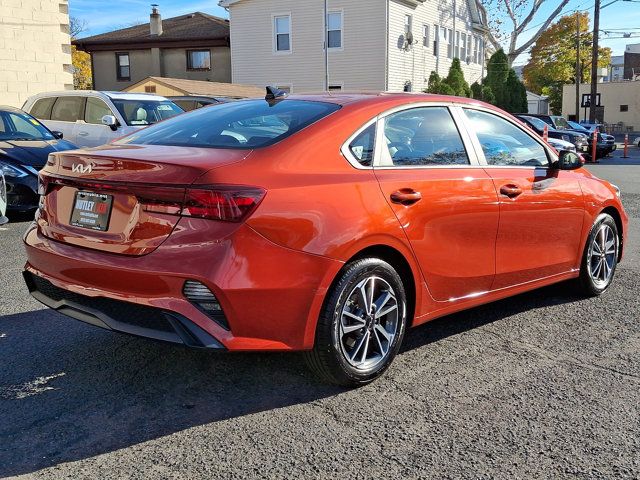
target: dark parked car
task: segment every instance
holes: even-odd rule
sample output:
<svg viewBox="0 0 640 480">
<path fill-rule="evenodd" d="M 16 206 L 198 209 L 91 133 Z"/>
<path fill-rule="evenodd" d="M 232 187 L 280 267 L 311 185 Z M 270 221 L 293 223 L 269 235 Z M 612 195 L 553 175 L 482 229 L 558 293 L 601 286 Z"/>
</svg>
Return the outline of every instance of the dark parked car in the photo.
<svg viewBox="0 0 640 480">
<path fill-rule="evenodd" d="M 218 105 L 235 100 L 227 97 L 199 96 L 171 96 L 173 97 L 166 97 L 186 111 L 190 111 L 207 106 Z"/>
<path fill-rule="evenodd" d="M 4 175 L 6 182 L 7 207 L 9 211 L 22 212 L 34 210 L 38 207 L 38 171 L 45 166 L 49 153 L 76 149 L 75 145 L 62 139 L 62 134 L 58 132 L 52 132 L 32 116 L 14 107 L 0 106 L 0 170 Z"/>
<path fill-rule="evenodd" d="M 532 117 L 538 118 L 557 130 L 561 130 L 570 129 L 568 122 L 564 117 L 556 115 L 540 114 L 524 114 L 524 113 L 520 115 L 526 115 Z"/>
<path fill-rule="evenodd" d="M 531 115 L 517 114 L 516 117 L 523 122 L 542 137 L 545 124 L 548 128 L 548 137 L 566 141 L 571 143 L 575 146 L 578 153 L 588 153 L 590 150 L 590 146 L 586 135 L 568 130 L 559 130 L 548 124 L 538 117 Z"/>
<path fill-rule="evenodd" d="M 582 133 L 591 137 L 596 126 L 599 128 L 599 133 L 609 149 L 605 154 L 605 155 L 613 151 L 617 148 L 615 141 L 615 136 L 604 133 L 604 130 L 600 130 L 603 125 L 595 124 L 582 124 L 571 121 L 568 121 L 571 130 L 580 133 Z"/>
</svg>

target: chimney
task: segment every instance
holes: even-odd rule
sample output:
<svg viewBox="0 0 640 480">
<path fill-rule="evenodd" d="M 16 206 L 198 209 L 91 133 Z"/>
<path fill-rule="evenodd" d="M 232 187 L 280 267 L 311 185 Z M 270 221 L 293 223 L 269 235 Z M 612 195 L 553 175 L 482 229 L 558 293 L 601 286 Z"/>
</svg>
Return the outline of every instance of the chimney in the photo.
<svg viewBox="0 0 640 480">
<path fill-rule="evenodd" d="M 151 4 L 152 10 L 150 16 L 150 35 L 162 35 L 163 32 L 162 27 L 162 21 L 161 16 L 159 12 L 157 4 Z"/>
</svg>

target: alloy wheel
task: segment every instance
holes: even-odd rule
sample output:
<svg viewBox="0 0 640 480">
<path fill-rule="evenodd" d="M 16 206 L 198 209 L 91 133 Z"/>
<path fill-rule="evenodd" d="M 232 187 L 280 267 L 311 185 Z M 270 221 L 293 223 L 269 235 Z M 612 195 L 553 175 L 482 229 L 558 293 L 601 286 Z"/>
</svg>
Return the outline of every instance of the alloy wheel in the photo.
<svg viewBox="0 0 640 480">
<path fill-rule="evenodd" d="M 349 294 L 340 315 L 340 326 L 339 331 L 341 351 L 349 364 L 360 370 L 369 370 L 385 360 L 389 353 L 398 329 L 399 307 L 394 290 L 386 280 L 377 276 L 369 276 L 358 283 Z"/>
<path fill-rule="evenodd" d="M 618 244 L 617 237 L 611 226 L 605 224 L 601 224 L 590 245 L 587 263 L 590 277 L 597 288 L 605 288 L 611 280 L 618 254 Z"/>
</svg>

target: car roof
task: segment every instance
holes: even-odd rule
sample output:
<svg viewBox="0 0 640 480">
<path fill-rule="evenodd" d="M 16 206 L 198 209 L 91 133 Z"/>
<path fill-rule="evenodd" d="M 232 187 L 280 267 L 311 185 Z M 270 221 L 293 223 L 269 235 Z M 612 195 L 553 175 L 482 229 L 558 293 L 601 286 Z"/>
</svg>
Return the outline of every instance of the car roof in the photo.
<svg viewBox="0 0 640 480">
<path fill-rule="evenodd" d="M 314 93 L 292 94 L 287 96 L 284 100 L 302 100 L 333 103 L 343 106 L 348 105 L 369 104 L 382 104 L 388 107 L 414 103 L 450 103 L 474 105 L 480 105 L 486 108 L 502 112 L 501 110 L 494 106 L 478 100 L 470 98 L 446 95 L 422 93 L 368 92 L 342 92 L 338 93 L 328 92 Z"/>
<path fill-rule="evenodd" d="M 3 111 L 17 113 L 25 114 L 27 113 L 18 108 L 6 105 L 0 105 L 0 111 Z"/>
<path fill-rule="evenodd" d="M 65 91 L 59 91 L 43 92 L 32 96 L 30 99 L 37 99 L 47 97 L 74 96 L 86 96 L 107 97 L 111 99 L 149 100 L 162 101 L 167 101 L 166 97 L 158 95 L 143 93 L 122 92 L 112 91 L 80 90 L 69 90 Z"/>
</svg>

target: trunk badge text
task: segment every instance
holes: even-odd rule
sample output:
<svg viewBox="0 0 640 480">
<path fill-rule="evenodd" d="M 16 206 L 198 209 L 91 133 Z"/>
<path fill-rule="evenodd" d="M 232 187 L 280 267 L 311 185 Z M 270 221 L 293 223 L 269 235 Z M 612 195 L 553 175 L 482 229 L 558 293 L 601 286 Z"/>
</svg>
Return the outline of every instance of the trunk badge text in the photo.
<svg viewBox="0 0 640 480">
<path fill-rule="evenodd" d="M 72 167 L 72 171 L 76 173 L 80 173 L 84 174 L 87 173 L 91 173 L 92 169 L 91 165 L 73 164 Z"/>
</svg>

